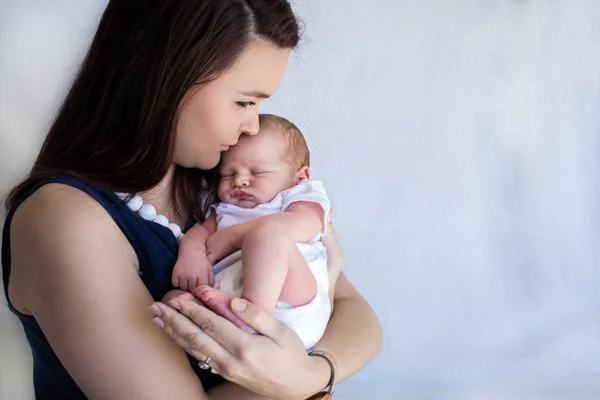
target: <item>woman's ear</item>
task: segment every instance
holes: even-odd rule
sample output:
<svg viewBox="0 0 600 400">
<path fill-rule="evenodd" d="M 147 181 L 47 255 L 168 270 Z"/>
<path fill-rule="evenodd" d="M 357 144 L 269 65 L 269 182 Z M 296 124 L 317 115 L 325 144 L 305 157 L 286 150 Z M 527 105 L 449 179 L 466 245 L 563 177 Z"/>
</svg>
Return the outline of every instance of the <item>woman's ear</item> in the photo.
<svg viewBox="0 0 600 400">
<path fill-rule="evenodd" d="M 296 184 L 300 183 L 302 180 L 306 179 L 310 179 L 310 171 L 309 167 L 305 166 L 302 166 L 296 173 Z"/>
</svg>

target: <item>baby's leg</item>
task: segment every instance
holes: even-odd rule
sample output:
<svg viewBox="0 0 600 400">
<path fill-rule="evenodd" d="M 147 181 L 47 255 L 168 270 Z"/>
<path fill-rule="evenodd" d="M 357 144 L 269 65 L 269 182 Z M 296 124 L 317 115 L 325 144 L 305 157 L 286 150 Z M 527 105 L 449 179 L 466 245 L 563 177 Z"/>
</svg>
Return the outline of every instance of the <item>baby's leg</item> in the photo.
<svg viewBox="0 0 600 400">
<path fill-rule="evenodd" d="M 270 312 L 274 312 L 278 299 L 295 307 L 309 303 L 314 297 L 316 293 L 316 281 L 296 244 L 285 231 L 276 224 L 261 224 L 246 235 L 242 247 L 243 285 L 242 297 Z"/>
</svg>

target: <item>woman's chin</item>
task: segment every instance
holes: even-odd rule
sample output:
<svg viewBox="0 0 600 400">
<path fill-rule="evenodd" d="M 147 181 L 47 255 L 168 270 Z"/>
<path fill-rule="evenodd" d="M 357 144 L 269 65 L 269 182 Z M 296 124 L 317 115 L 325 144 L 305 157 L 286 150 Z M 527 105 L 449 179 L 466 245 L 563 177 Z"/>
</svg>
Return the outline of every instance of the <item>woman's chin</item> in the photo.
<svg viewBox="0 0 600 400">
<path fill-rule="evenodd" d="M 195 168 L 202 170 L 209 170 L 215 168 L 219 164 L 221 157 L 221 153 L 219 152 L 214 156 L 209 159 L 209 157 L 203 157 L 197 161 Z"/>
</svg>

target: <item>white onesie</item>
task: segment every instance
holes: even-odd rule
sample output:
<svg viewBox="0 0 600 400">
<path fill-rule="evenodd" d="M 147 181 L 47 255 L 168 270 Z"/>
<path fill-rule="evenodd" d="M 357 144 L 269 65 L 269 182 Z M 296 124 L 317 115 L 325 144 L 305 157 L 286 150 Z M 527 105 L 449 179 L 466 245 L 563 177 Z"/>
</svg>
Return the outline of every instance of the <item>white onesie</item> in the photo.
<svg viewBox="0 0 600 400">
<path fill-rule="evenodd" d="M 317 287 L 317 294 L 310 303 L 296 308 L 282 302 L 278 302 L 273 314 L 276 318 L 296 332 L 304 344 L 305 349 L 310 349 L 318 342 L 326 328 L 330 316 L 331 310 L 328 294 L 329 281 L 328 276 L 326 251 L 320 240 L 326 233 L 327 217 L 330 210 L 330 202 L 322 182 L 317 180 L 305 179 L 295 186 L 278 194 L 272 201 L 258 205 L 252 209 L 244 208 L 225 203 L 219 203 L 213 206 L 216 213 L 217 231 L 238 223 L 248 222 L 257 218 L 281 212 L 285 212 L 292 203 L 299 201 L 306 201 L 318 203 L 323 208 L 323 230 L 308 243 L 296 243 L 316 279 Z M 214 265 L 215 287 L 221 290 L 239 297 L 242 292 L 242 272 L 241 251 L 237 251 Z"/>
</svg>

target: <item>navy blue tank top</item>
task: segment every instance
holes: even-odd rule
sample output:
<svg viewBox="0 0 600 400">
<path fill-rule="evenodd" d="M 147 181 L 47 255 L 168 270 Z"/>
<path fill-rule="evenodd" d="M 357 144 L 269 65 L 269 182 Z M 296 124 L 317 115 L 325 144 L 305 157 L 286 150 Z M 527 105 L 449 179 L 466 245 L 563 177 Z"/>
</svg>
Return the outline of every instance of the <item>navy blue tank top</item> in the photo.
<svg viewBox="0 0 600 400">
<path fill-rule="evenodd" d="M 2 246 L 2 264 L 4 287 L 9 309 L 18 317 L 22 324 L 33 355 L 33 381 L 36 400 L 53 400 L 57 399 L 72 400 L 86 399 L 86 397 L 60 362 L 44 335 L 34 317 L 22 314 L 13 307 L 8 296 L 8 287 L 11 269 L 10 260 L 10 224 L 16 209 L 25 199 L 42 186 L 49 183 L 58 183 L 71 186 L 85 192 L 101 204 L 123 232 L 135 251 L 139 262 L 140 278 L 148 289 L 155 301 L 159 301 L 171 288 L 171 275 L 177 253 L 177 242 L 170 229 L 153 222 L 145 220 L 130 210 L 115 194 L 99 190 L 73 178 L 62 176 L 52 176 L 36 184 L 20 196 L 9 211 L 4 224 Z M 220 376 L 200 369 L 197 360 L 188 355 L 192 367 L 201 380 L 206 391 L 224 379 Z"/>
</svg>

